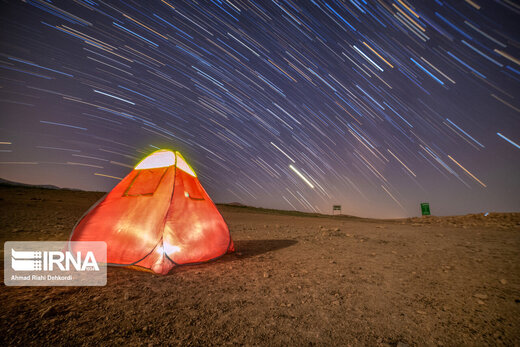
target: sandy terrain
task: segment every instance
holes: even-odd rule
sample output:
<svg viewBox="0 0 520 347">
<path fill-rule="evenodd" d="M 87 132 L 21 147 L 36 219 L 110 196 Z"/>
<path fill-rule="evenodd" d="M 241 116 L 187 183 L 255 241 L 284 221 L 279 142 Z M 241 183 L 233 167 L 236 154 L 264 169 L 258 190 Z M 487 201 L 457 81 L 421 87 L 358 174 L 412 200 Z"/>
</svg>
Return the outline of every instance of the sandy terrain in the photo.
<svg viewBox="0 0 520 347">
<path fill-rule="evenodd" d="M 7 287 L 2 284 L 0 291 L 0 345 L 119 345 L 123 344 L 138 345 L 172 344 L 181 345 L 360 345 L 382 346 L 429 345 L 520 345 L 520 214 L 496 214 L 389 221 L 283 213 L 242 207 L 218 206 L 230 228 L 238 252 L 211 263 L 174 269 L 167 277 L 123 268 L 109 268 L 107 287 Z M 0 240 L 66 240 L 77 219 L 103 194 L 96 193 L 0 186 Z"/>
</svg>

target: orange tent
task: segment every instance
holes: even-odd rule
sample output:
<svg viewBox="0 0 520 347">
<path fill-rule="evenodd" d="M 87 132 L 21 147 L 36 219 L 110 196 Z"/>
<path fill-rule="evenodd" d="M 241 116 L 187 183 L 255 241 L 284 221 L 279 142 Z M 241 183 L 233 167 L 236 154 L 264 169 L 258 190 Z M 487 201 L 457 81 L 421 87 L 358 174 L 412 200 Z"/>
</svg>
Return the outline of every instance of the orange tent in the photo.
<svg viewBox="0 0 520 347">
<path fill-rule="evenodd" d="M 160 150 L 153 153 L 140 162 L 115 188 L 96 204 L 82 217 L 73 230 L 70 241 L 105 241 L 107 245 L 107 261 L 108 265 L 137 266 L 161 274 L 167 274 L 174 266 L 211 261 L 235 249 L 227 226 L 216 207 L 201 185 L 193 169 L 189 166 L 180 153 L 167 150 Z"/>
</svg>

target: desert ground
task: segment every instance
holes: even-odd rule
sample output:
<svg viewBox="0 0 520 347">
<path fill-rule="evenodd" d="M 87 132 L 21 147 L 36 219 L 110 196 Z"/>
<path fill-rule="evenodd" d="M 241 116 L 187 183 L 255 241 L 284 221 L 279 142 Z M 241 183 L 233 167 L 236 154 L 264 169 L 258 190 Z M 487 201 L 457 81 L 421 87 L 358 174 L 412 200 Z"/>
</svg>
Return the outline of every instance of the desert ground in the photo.
<svg viewBox="0 0 520 347">
<path fill-rule="evenodd" d="M 3 284 L 0 288 L 0 345 L 7 345 L 230 345 L 299 346 L 303 345 L 444 346 L 520 345 L 520 213 L 381 220 L 340 216 L 336 217 L 225 205 L 218 205 L 229 226 L 237 251 L 211 263 L 175 268 L 166 277 L 124 268 L 108 268 L 108 284 L 103 287 L 8 287 Z M 0 237 L 2 241 L 31 240 L 66 240 L 77 220 L 104 193 L 0 186 Z"/>
</svg>

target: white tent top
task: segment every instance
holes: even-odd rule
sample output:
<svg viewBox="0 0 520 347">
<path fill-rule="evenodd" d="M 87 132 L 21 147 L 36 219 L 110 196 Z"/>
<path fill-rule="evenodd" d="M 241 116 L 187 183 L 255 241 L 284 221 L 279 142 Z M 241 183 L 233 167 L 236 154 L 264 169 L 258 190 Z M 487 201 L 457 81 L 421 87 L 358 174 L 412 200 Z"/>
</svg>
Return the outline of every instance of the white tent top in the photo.
<svg viewBox="0 0 520 347">
<path fill-rule="evenodd" d="M 161 149 L 152 153 L 141 161 L 137 165 L 134 169 L 139 170 L 159 168 L 172 166 L 176 165 L 176 167 L 189 174 L 194 177 L 197 177 L 194 171 L 187 163 L 179 152 L 174 152 L 170 150 Z"/>
</svg>

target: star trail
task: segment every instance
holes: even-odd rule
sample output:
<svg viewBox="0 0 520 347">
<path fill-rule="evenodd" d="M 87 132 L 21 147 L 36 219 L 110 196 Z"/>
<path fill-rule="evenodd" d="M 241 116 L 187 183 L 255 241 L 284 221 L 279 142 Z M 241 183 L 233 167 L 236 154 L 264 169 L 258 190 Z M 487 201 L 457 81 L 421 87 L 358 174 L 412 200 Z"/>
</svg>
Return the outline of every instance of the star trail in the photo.
<svg viewBox="0 0 520 347">
<path fill-rule="evenodd" d="M 204 187 L 216 202 L 237 202 L 260 207 L 330 213 L 333 204 L 341 204 L 344 214 L 389 218 L 419 215 L 421 202 L 430 202 L 433 214 L 448 215 L 479 212 L 520 210 L 520 105 L 518 101 L 520 76 L 520 5 L 508 0 L 482 1 L 337 0 L 275 1 L 216 0 L 206 1 L 109 1 L 87 0 L 59 1 L 2 1 L 0 56 L 0 177 L 16 181 L 92 190 L 109 190 L 145 156 L 160 148 L 179 150 L 196 171 Z"/>
</svg>

